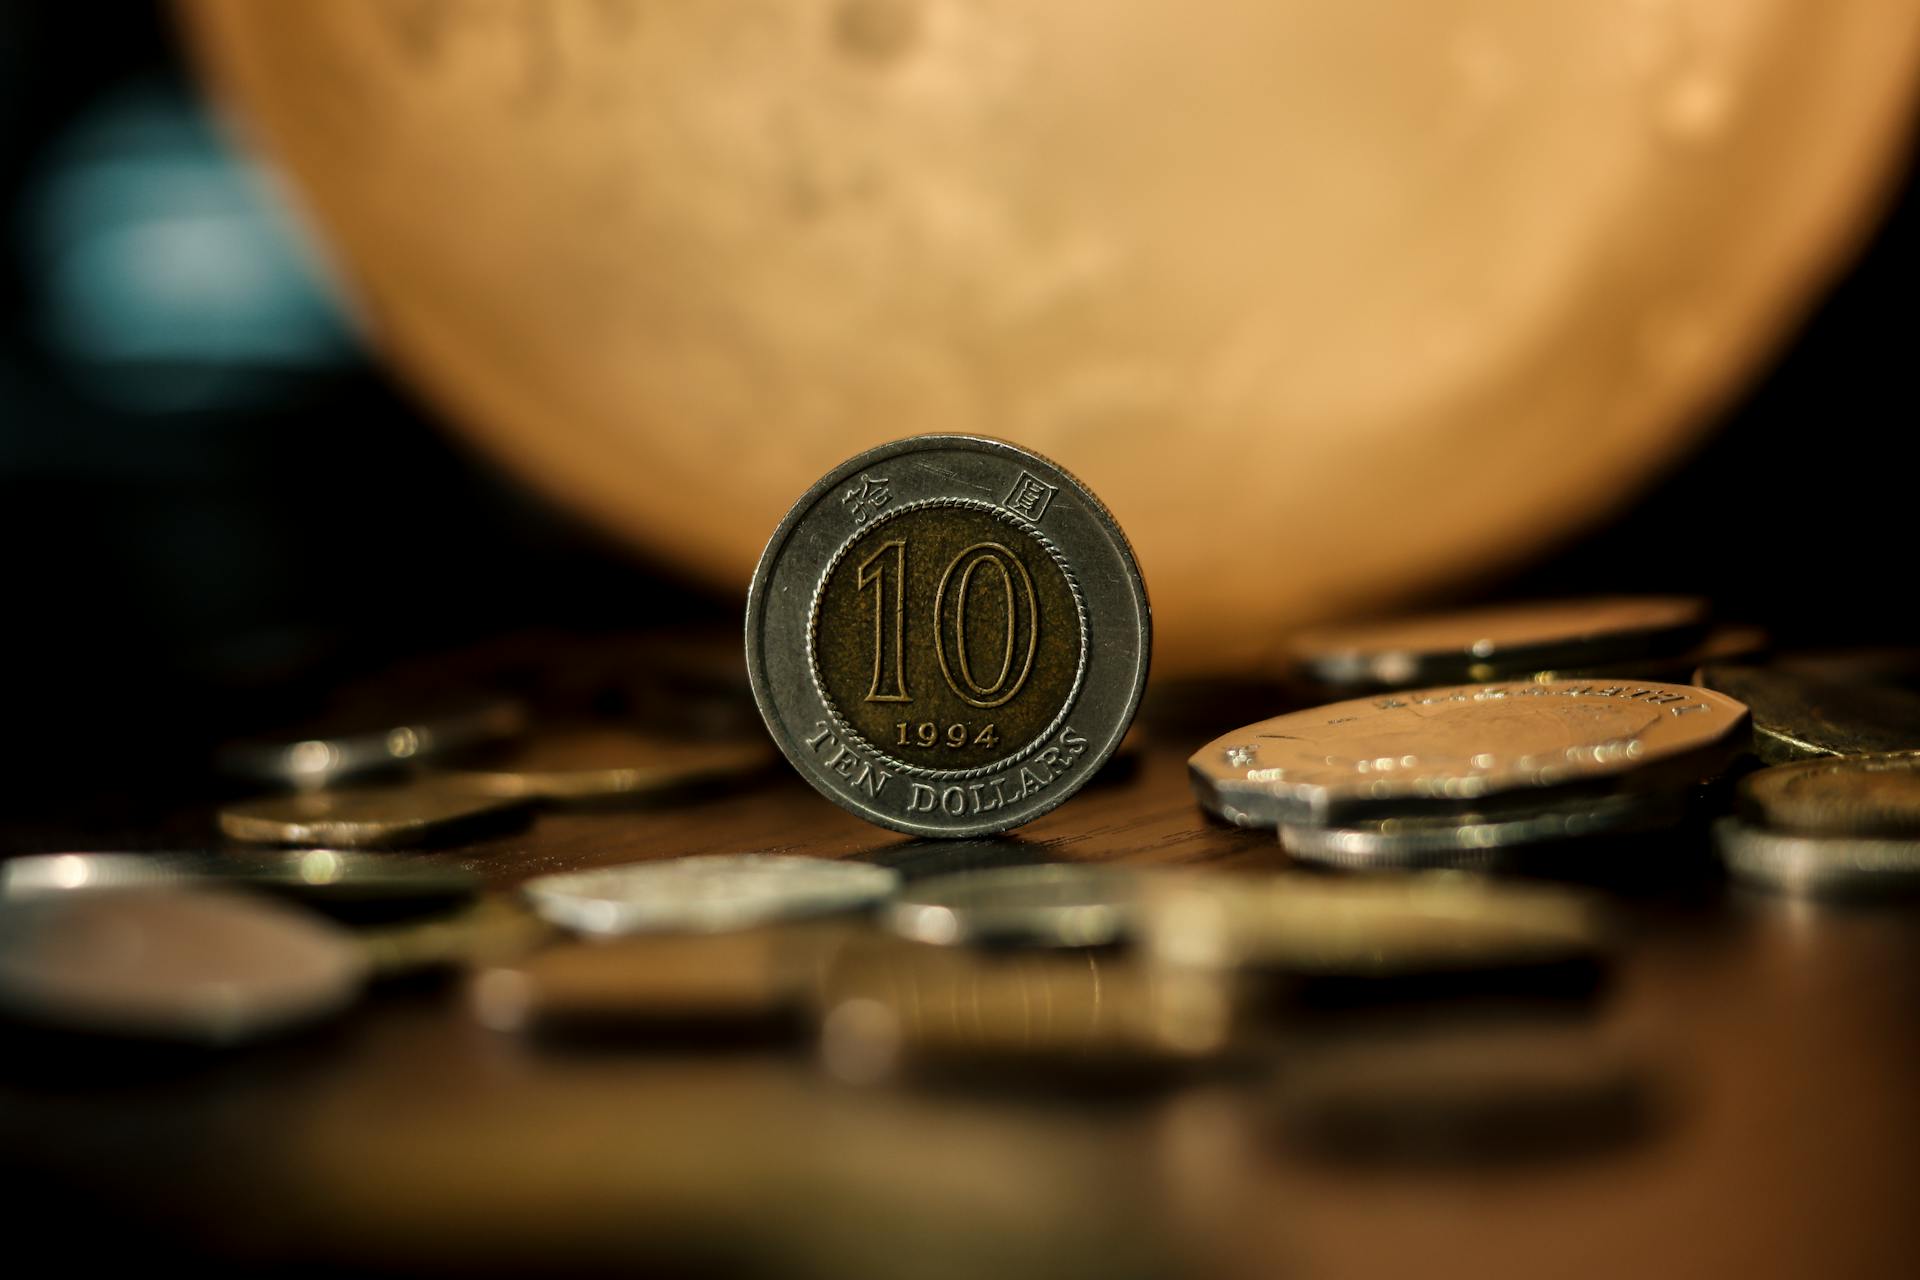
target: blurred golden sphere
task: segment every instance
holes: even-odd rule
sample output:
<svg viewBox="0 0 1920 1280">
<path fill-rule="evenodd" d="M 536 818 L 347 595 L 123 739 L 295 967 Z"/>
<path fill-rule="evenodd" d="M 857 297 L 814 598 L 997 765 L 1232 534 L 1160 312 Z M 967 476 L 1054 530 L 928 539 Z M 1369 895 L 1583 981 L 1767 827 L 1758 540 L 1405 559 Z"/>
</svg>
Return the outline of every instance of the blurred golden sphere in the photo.
<svg viewBox="0 0 1920 1280">
<path fill-rule="evenodd" d="M 1053 456 L 1101 493 L 1134 540 L 1154 599 L 1161 670 L 1231 669 L 1271 657 L 1286 629 L 1429 590 L 1525 557 L 1618 504 L 1683 446 L 1772 349 L 1865 230 L 1906 137 L 1920 36 L 1918 0 L 1649 0 L 1587 6 L 1496 0 L 1361 3 L 1135 0 L 755 0 L 735 4 L 423 0 L 189 0 L 184 9 L 206 66 L 286 169 L 344 266 L 382 345 L 474 440 L 517 472 L 640 546 L 737 590 L 786 505 L 843 456 L 884 439 L 933 430 L 998 434 Z"/>
</svg>

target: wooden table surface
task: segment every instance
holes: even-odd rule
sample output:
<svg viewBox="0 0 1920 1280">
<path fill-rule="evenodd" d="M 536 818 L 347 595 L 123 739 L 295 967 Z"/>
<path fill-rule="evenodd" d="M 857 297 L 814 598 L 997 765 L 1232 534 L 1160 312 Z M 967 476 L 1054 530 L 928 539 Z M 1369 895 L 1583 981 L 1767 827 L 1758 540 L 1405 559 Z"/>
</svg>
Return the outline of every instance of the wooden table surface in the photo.
<svg viewBox="0 0 1920 1280">
<path fill-rule="evenodd" d="M 489 1031 L 472 1020 L 457 980 L 389 983 L 341 1021 L 290 1040 L 215 1056 L 169 1055 L 9 1034 L 0 1053 L 0 1149 L 17 1176 L 15 1233 L 50 1240 L 72 1261 L 185 1256 L 244 1267 L 308 1264 L 413 1271 L 979 1276 L 983 1275 L 1910 1276 L 1920 1261 L 1920 907 L 1828 908 L 1710 886 L 1622 900 L 1625 941 L 1603 999 L 1572 1014 L 1636 1046 L 1660 1101 L 1648 1124 L 1614 1142 L 1520 1159 L 1340 1162 L 1299 1147 L 1275 1124 L 1263 1070 L 1185 1076 L 1158 1087 L 1099 1092 L 1054 1082 L 855 1086 L 825 1076 L 806 1041 L 555 1046 Z M 898 838 L 835 810 L 790 776 L 676 808 L 543 813 L 525 828 L 442 853 L 504 888 L 536 873 L 678 854 L 759 850 L 880 859 L 913 874 L 1034 858 L 1268 868 L 1283 863 L 1273 839 L 1204 822 L 1186 790 L 1183 737 L 1156 737 L 1127 778 L 1100 781 L 1048 817 L 1003 840 L 938 843 Z"/>
</svg>

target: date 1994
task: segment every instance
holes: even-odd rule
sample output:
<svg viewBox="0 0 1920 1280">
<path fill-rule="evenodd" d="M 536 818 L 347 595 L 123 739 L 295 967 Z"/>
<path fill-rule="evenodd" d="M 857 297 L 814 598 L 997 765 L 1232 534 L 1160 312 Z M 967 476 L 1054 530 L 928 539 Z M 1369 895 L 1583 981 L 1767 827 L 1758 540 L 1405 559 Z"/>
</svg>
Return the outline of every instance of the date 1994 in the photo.
<svg viewBox="0 0 1920 1280">
<path fill-rule="evenodd" d="M 942 726 L 932 721 L 897 722 L 897 746 L 931 748 L 941 747 L 960 748 L 970 744 L 991 749 L 1000 745 L 995 724 L 987 723 L 976 731 L 973 726 L 960 721 Z"/>
</svg>

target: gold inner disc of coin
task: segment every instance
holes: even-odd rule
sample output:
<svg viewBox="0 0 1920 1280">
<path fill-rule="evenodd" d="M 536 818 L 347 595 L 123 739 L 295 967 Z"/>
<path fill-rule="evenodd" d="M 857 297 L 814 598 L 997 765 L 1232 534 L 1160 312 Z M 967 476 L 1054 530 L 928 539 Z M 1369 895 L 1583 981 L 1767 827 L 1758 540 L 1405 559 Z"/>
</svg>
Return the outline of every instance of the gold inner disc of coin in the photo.
<svg viewBox="0 0 1920 1280">
<path fill-rule="evenodd" d="M 1077 591 L 1051 549 L 1026 528 L 986 508 L 944 503 L 911 508 L 877 520 L 845 546 L 828 570 L 815 602 L 810 653 L 815 678 L 832 712 L 874 750 L 912 770 L 943 772 L 980 768 L 1016 754 L 1045 735 L 1074 699 L 1087 641 Z"/>
</svg>

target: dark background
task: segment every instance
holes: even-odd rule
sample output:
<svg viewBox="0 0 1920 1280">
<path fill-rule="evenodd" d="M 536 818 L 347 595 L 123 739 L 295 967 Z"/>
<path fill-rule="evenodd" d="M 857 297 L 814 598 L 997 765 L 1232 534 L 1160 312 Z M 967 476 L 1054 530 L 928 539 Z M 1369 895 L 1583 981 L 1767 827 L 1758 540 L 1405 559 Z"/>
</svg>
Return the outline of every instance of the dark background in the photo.
<svg viewBox="0 0 1920 1280">
<path fill-rule="evenodd" d="M 471 456 L 353 346 L 309 340 L 297 302 L 280 308 L 295 355 L 228 351 L 217 306 L 173 324 L 159 306 L 162 357 L 103 352 L 56 324 L 61 261 L 45 242 L 47 203 L 99 149 L 103 117 L 142 147 L 172 128 L 214 136 L 199 111 L 164 9 L 0 3 L 0 533 L 6 549 L 6 804 L 30 816 L 74 803 L 137 805 L 197 778 L 212 740 L 296 714 L 312 691 L 402 658 L 531 627 L 600 631 L 669 621 L 732 624 L 737 602 L 710 596 L 610 544 Z M 1907 643 L 1910 609 L 1906 549 L 1915 485 L 1905 446 L 1918 416 L 1908 368 L 1916 227 L 1914 183 L 1908 176 L 1879 234 L 1767 374 L 1719 423 L 1707 443 L 1608 524 L 1478 595 L 1611 591 L 1704 593 L 1729 617 L 1765 623 L 1786 646 Z M 146 212 L 106 207 L 107 231 Z"/>
</svg>

